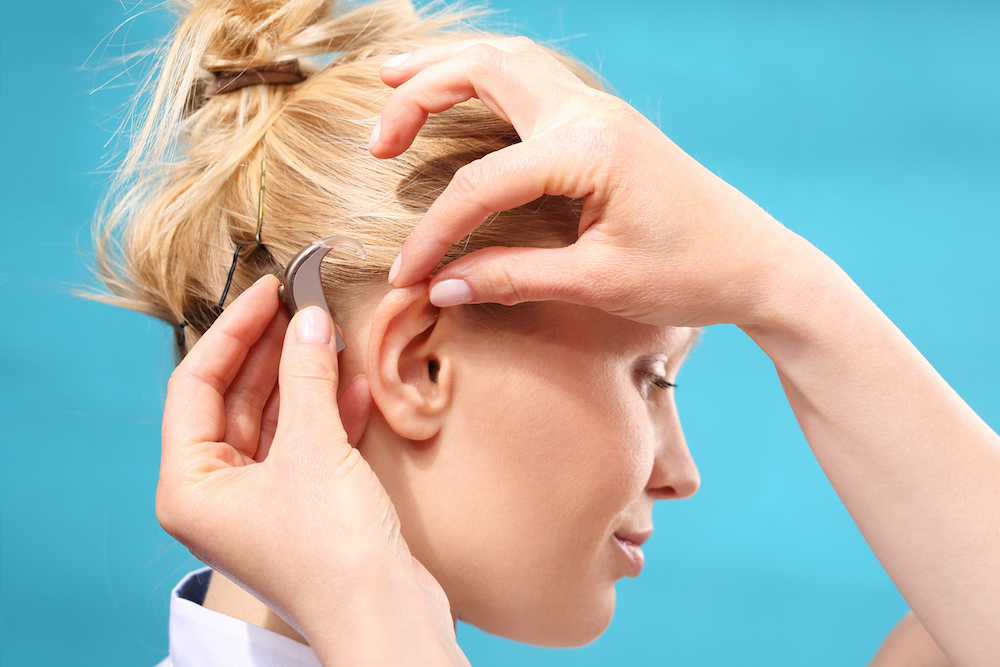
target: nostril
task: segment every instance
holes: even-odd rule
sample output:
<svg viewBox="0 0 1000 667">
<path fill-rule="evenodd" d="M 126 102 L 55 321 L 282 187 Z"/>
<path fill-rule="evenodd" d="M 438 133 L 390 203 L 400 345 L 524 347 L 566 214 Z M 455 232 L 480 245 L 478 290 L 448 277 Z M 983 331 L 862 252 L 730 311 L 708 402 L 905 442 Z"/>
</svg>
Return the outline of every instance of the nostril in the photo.
<svg viewBox="0 0 1000 667">
<path fill-rule="evenodd" d="M 667 484 L 653 488 L 652 491 L 656 499 L 664 500 L 683 499 L 693 496 L 697 491 L 700 485 L 700 481 L 696 475 L 695 478 L 676 481 L 672 484 Z"/>
<path fill-rule="evenodd" d="M 657 488 L 656 491 L 656 495 L 658 499 L 662 499 L 666 500 L 673 499 L 677 498 L 679 495 L 674 487 L 669 485 L 668 485 Z"/>
</svg>

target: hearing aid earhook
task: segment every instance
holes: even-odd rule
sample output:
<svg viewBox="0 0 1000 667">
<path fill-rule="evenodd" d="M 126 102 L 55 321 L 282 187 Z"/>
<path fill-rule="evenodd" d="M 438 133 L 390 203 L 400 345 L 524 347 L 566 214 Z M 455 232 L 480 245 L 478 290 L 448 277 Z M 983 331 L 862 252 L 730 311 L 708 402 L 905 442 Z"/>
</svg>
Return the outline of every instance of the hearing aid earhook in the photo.
<svg viewBox="0 0 1000 667">
<path fill-rule="evenodd" d="M 290 261 L 286 269 L 283 282 L 279 288 L 279 297 L 285 304 L 291 316 L 299 310 L 314 305 L 320 307 L 332 318 L 323 290 L 320 274 L 321 261 L 331 249 L 338 245 L 347 245 L 353 248 L 362 260 L 367 258 L 367 253 L 364 247 L 358 240 L 346 235 L 334 235 L 315 241 L 300 252 Z M 334 324 L 336 340 L 336 350 L 338 354 L 345 346 L 339 328 Z"/>
</svg>

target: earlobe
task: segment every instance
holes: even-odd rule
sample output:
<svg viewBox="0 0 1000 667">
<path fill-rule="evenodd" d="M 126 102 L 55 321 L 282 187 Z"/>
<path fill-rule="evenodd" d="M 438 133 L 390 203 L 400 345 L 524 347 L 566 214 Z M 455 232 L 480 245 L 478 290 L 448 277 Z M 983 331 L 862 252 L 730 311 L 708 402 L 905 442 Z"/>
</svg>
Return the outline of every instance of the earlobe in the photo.
<svg viewBox="0 0 1000 667">
<path fill-rule="evenodd" d="M 407 439 L 419 441 L 428 440 L 437 434 L 451 402 L 451 361 L 447 352 L 447 324 L 439 321 L 440 309 L 430 304 L 427 281 L 407 288 L 390 290 L 376 309 L 371 324 L 368 360 L 372 396 L 379 410 L 394 431 Z"/>
</svg>

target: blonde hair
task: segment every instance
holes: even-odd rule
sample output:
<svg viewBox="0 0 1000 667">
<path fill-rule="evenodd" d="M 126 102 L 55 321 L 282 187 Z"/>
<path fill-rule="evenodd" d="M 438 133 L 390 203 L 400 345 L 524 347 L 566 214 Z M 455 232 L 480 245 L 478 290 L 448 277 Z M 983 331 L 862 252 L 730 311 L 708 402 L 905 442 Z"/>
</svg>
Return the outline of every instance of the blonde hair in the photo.
<svg viewBox="0 0 1000 667">
<path fill-rule="evenodd" d="M 475 99 L 430 118 L 410 150 L 394 160 L 379 160 L 368 154 L 367 141 L 390 89 L 379 80 L 379 67 L 389 56 L 448 41 L 486 34 L 468 26 L 469 12 L 454 10 L 416 11 L 407 0 L 386 0 L 339 11 L 331 0 L 179 0 L 180 22 L 141 98 L 145 106 L 96 225 L 97 273 L 109 292 L 97 298 L 158 317 L 174 326 L 185 325 L 181 354 L 214 322 L 236 245 L 242 246 L 226 304 L 266 273 L 281 275 L 289 259 L 314 240 L 336 233 L 351 235 L 363 243 L 369 255 L 365 262 L 333 251 L 324 264 L 324 285 L 334 317 L 364 285 L 384 285 L 388 269 L 410 231 L 460 166 L 518 141 L 515 131 Z M 547 196 L 530 205 L 500 215 L 449 250 L 444 263 L 489 245 L 558 247 L 575 241 L 580 212 L 576 201 Z M 210 97 L 204 92 L 219 71 L 236 71 L 298 59 L 306 76 L 302 83 L 251 86 Z M 255 243 L 261 162 L 267 163 L 262 247 Z M 598 85 L 582 66 L 563 58 L 585 81 Z M 328 63 L 307 59 L 326 55 Z"/>
</svg>

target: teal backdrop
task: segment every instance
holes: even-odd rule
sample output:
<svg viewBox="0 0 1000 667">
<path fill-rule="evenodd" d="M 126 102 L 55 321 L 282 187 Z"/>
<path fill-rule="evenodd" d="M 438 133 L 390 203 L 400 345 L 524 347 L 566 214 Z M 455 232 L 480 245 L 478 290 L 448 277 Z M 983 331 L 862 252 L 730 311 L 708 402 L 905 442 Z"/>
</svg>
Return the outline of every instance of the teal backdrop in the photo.
<svg viewBox="0 0 1000 667">
<path fill-rule="evenodd" d="M 680 146 L 838 261 L 993 428 L 1000 427 L 1000 260 L 1000 4 L 960 0 L 810 3 L 788 1 L 496 0 L 497 18 L 525 34 L 563 46 L 600 70 L 626 99 L 660 125 Z M 2 656 L 3 665 L 152 666 L 166 655 L 168 594 L 177 579 L 197 563 L 158 527 L 153 512 L 161 407 L 172 362 L 171 334 L 163 325 L 142 316 L 76 298 L 71 289 L 88 279 L 89 221 L 107 176 L 105 167 L 134 77 L 105 65 L 168 28 L 168 15 L 114 0 L 2 3 L 0 308 L 0 441 L 2 445 Z M 906 607 L 812 458 L 766 357 L 735 328 L 713 327 L 681 374 L 678 401 L 704 486 L 691 501 L 659 504 L 646 569 L 639 579 L 620 582 L 618 615 L 605 635 L 587 648 L 557 651 L 521 646 L 461 625 L 458 637 L 474 665 L 603 665 L 607 664 L 821 666 L 864 665 Z"/>
</svg>

